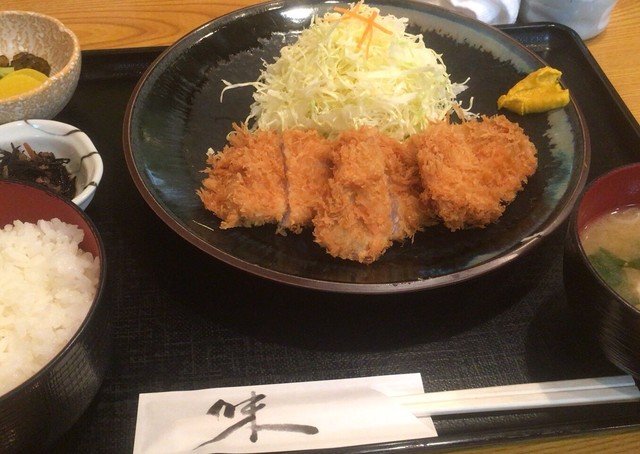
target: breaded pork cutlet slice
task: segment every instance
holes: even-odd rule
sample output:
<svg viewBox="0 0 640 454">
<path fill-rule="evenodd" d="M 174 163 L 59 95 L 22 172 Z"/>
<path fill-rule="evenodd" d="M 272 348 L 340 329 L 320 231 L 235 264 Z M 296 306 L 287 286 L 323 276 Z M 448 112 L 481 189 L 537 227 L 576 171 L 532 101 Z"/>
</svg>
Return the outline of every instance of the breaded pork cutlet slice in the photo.
<svg viewBox="0 0 640 454">
<path fill-rule="evenodd" d="M 440 123 L 432 125 L 423 132 L 411 138 L 411 146 L 416 148 L 420 174 L 424 190 L 421 196 L 424 203 L 429 206 L 450 230 L 474 227 L 484 227 L 498 220 L 506 208 L 537 168 L 536 148 L 518 124 L 509 121 L 503 114 L 458 124 Z"/>
<path fill-rule="evenodd" d="M 235 126 L 235 131 L 230 135 L 228 145 L 220 152 L 210 154 L 207 160 L 208 167 L 206 171 L 208 175 L 197 192 L 205 207 L 222 220 L 220 227 L 224 229 L 241 226 L 246 227 L 280 222 L 288 208 L 285 190 L 284 159 L 281 147 L 282 142 L 280 135 L 274 131 L 262 130 L 251 133 L 244 127 Z"/>
<path fill-rule="evenodd" d="M 366 129 L 346 131 L 335 139 L 332 152 L 333 174 L 329 181 L 329 192 L 313 221 L 315 241 L 322 246 L 332 256 L 364 263 L 371 263 L 381 256 L 392 243 L 391 237 L 393 227 L 391 215 L 392 203 L 385 172 L 385 154 L 379 150 L 379 138 L 373 129 Z"/>
<path fill-rule="evenodd" d="M 412 238 L 428 221 L 427 213 L 420 200 L 420 179 L 417 169 L 416 154 L 405 148 L 401 142 L 387 136 L 374 128 L 365 128 L 344 132 L 335 140 L 332 153 L 333 174 L 329 181 L 329 193 L 325 198 L 318 215 L 313 219 L 315 240 L 333 256 L 369 264 L 378 259 L 393 242 Z"/>
<path fill-rule="evenodd" d="M 280 223 L 280 229 L 284 229 L 299 233 L 305 227 L 310 226 L 320 204 L 326 196 L 328 189 L 328 181 L 331 174 L 331 157 L 332 143 L 314 130 L 299 130 L 289 129 L 282 132 L 282 151 L 284 155 L 284 166 L 286 186 L 287 209 Z"/>
<path fill-rule="evenodd" d="M 387 178 L 391 200 L 391 209 L 392 229 L 391 240 L 396 241 L 403 241 L 407 239 L 413 239 L 414 235 L 425 227 L 437 223 L 434 215 L 426 209 L 420 198 L 422 186 L 417 161 L 417 154 L 415 149 L 383 134 L 378 132 L 377 140 L 379 149 L 385 156 L 385 174 Z"/>
</svg>

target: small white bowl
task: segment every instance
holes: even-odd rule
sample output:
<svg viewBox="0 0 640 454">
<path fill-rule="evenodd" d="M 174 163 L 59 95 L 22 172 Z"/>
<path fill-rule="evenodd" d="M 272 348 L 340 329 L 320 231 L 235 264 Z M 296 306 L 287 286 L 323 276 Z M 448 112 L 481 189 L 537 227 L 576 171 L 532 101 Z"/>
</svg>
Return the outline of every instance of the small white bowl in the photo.
<svg viewBox="0 0 640 454">
<path fill-rule="evenodd" d="M 30 118 L 51 119 L 64 108 L 71 98 L 77 86 L 81 70 L 81 50 L 79 42 L 75 34 L 57 19 L 46 15 L 27 11 L 0 11 L 0 55 L 5 55 L 11 60 L 16 53 L 29 52 L 48 61 L 51 67 L 50 77 L 38 87 L 22 94 L 0 99 L 0 124 Z"/>
<path fill-rule="evenodd" d="M 0 150 L 11 151 L 12 145 L 20 146 L 27 142 L 35 152 L 52 152 L 56 157 L 70 159 L 67 168 L 70 174 L 75 177 L 76 193 L 72 201 L 84 210 L 92 200 L 103 175 L 103 163 L 101 157 L 93 143 L 85 133 L 73 126 L 58 121 L 34 119 L 36 120 L 21 120 L 0 125 Z"/>
</svg>

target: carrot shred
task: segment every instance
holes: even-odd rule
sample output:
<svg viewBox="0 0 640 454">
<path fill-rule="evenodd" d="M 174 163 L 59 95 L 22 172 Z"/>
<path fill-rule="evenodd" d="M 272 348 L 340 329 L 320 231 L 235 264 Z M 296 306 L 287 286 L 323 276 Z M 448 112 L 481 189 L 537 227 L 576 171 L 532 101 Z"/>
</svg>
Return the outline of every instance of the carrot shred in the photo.
<svg viewBox="0 0 640 454">
<path fill-rule="evenodd" d="M 361 49 L 366 40 L 365 56 L 368 56 L 373 33 L 375 28 L 387 34 L 392 34 L 392 32 L 376 22 L 375 21 L 378 16 L 378 12 L 374 11 L 368 18 L 358 12 L 359 7 L 364 2 L 358 2 L 351 10 L 340 7 L 334 7 L 334 10 L 343 14 L 343 16 L 364 21 L 366 25 L 364 32 L 358 42 L 357 48 Z"/>
<path fill-rule="evenodd" d="M 31 160 L 37 160 L 37 156 L 35 152 L 28 143 L 24 143 L 23 145 L 25 150 L 29 156 Z"/>
</svg>

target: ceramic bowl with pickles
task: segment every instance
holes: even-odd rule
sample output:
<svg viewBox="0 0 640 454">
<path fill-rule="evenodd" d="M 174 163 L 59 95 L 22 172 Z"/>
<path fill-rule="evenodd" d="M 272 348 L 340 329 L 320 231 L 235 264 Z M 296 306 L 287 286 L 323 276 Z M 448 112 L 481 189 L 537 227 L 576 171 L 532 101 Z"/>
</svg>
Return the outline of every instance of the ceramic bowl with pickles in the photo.
<svg viewBox="0 0 640 454">
<path fill-rule="evenodd" d="M 78 83 L 81 67 L 81 54 L 79 41 L 73 32 L 57 19 L 53 17 L 29 11 L 0 11 L 0 124 L 26 119 L 51 119 L 65 107 L 74 93 Z"/>
</svg>

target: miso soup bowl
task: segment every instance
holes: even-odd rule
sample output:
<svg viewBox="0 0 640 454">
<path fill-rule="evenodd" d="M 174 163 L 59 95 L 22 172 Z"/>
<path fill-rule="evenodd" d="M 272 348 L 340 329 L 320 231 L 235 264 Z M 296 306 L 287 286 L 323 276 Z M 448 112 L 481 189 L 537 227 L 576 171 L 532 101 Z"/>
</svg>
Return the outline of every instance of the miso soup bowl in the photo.
<svg viewBox="0 0 640 454">
<path fill-rule="evenodd" d="M 585 190 L 570 216 L 564 252 L 563 277 L 568 303 L 583 327 L 587 336 L 594 338 L 608 360 L 622 370 L 636 377 L 640 377 L 640 308 L 635 307 L 618 295 L 600 276 L 589 260 L 582 246 L 579 235 L 586 226 L 596 219 L 619 208 L 640 204 L 640 162 L 615 169 L 593 181 Z"/>
</svg>

